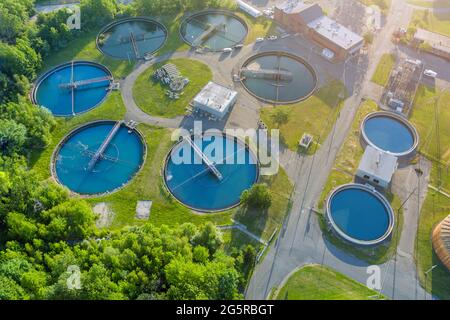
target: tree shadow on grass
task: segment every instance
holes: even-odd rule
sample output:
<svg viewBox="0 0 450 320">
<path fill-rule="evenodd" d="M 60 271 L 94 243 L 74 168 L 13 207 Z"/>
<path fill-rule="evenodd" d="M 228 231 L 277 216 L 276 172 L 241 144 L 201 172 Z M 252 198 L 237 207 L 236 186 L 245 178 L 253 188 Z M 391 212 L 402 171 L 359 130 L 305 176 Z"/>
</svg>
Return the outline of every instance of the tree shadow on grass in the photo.
<svg viewBox="0 0 450 320">
<path fill-rule="evenodd" d="M 431 283 L 431 293 L 436 296 L 442 299 L 450 300 L 450 271 L 446 269 L 446 267 L 442 265 L 441 261 L 439 259 L 433 251 L 433 258 L 432 256 L 433 265 L 438 265 L 438 267 L 433 270 L 433 275 Z"/>
<path fill-rule="evenodd" d="M 268 209 L 259 209 L 248 207 L 241 206 L 237 210 L 234 217 L 235 220 L 245 225 L 249 231 L 259 237 L 263 237 L 264 232 L 267 224 L 268 223 L 269 213 Z"/>
<path fill-rule="evenodd" d="M 341 81 L 336 80 L 332 79 L 329 79 L 324 86 L 316 90 L 314 96 L 316 97 L 331 109 L 335 109 L 339 105 L 341 101 L 346 99 L 348 96 L 347 90 Z"/>
</svg>

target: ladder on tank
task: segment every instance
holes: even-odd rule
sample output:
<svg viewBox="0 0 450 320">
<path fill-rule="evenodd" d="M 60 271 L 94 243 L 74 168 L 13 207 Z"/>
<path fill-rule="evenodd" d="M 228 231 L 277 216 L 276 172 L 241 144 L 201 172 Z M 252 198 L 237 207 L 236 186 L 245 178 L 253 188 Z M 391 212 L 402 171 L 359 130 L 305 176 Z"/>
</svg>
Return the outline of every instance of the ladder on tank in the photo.
<svg viewBox="0 0 450 320">
<path fill-rule="evenodd" d="M 186 136 L 184 139 L 190 144 L 195 153 L 197 153 L 201 158 L 208 168 L 216 177 L 219 181 L 223 181 L 223 176 L 212 161 L 208 159 L 208 158 L 189 136 Z"/>
<path fill-rule="evenodd" d="M 110 132 L 99 148 L 93 155 L 87 166 L 87 171 L 92 171 L 96 164 L 103 155 L 104 152 L 116 134 L 123 122 L 122 121 L 118 121 Z"/>
</svg>

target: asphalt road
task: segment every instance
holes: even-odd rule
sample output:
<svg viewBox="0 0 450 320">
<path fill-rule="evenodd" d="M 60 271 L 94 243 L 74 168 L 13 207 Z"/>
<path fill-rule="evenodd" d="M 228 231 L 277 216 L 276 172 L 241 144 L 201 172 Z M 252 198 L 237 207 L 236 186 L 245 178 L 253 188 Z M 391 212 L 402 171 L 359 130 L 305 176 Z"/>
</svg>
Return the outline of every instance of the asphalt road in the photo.
<svg viewBox="0 0 450 320">
<path fill-rule="evenodd" d="M 270 248 L 264 260 L 257 265 L 246 292 L 246 299 L 266 299 L 272 288 L 276 287 L 296 268 L 307 263 L 317 263 L 326 265 L 364 284 L 368 278 L 367 270 L 368 264 L 335 247 L 324 239 L 315 214 L 312 208 L 316 205 L 340 147 L 343 143 L 362 98 L 366 96 L 370 79 L 382 55 L 394 49 L 389 37 L 395 29 L 407 25 L 412 11 L 403 0 L 394 1 L 385 26 L 376 37 L 369 53 L 369 63 L 360 91 L 356 91 L 346 102 L 335 125 L 333 132 L 314 156 L 302 157 L 286 151 L 282 154 L 281 162 L 295 182 L 295 190 L 293 207 L 277 240 Z M 425 292 L 420 286 L 417 278 L 413 252 L 418 216 L 426 189 L 428 176 L 427 169 L 421 177 L 410 173 L 414 168 L 407 168 L 403 174 L 407 174 L 408 186 L 421 186 L 410 198 L 407 189 L 399 195 L 405 203 L 404 227 L 397 252 L 387 263 L 380 265 L 382 280 L 382 293 L 394 299 L 422 299 L 426 297 Z"/>
</svg>

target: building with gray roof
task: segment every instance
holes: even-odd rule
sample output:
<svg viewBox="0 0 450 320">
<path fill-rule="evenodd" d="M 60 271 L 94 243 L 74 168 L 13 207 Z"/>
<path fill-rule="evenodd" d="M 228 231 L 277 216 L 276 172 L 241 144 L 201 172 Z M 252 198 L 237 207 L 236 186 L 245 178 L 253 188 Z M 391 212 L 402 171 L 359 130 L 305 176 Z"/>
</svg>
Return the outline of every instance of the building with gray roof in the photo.
<svg viewBox="0 0 450 320">
<path fill-rule="evenodd" d="M 194 110 L 204 112 L 216 119 L 221 120 L 229 113 L 236 102 L 238 93 L 235 91 L 211 81 L 194 97 L 193 102 L 192 102 Z"/>
<path fill-rule="evenodd" d="M 380 187 L 384 189 L 388 188 L 391 182 L 393 175 L 397 169 L 398 163 L 398 158 L 392 155 L 381 151 L 371 146 L 367 146 L 365 150 L 364 154 L 360 162 L 359 167 L 357 171 L 356 176 L 369 183 L 377 187 Z"/>
<path fill-rule="evenodd" d="M 336 60 L 344 60 L 350 55 L 357 54 L 364 44 L 364 38 L 325 15 L 321 7 L 317 4 L 308 4 L 298 0 L 289 0 L 284 3 L 276 6 L 274 13 L 274 19 L 279 23 L 292 32 L 299 33 L 314 41 L 325 49 L 332 51 L 333 54 L 331 59 Z"/>
</svg>

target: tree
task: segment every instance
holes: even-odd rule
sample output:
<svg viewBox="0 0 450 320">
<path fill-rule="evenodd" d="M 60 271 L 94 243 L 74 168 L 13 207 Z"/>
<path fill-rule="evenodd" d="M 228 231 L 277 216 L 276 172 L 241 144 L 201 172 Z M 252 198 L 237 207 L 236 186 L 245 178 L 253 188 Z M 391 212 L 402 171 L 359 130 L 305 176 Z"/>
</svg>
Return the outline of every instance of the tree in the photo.
<svg viewBox="0 0 450 320">
<path fill-rule="evenodd" d="M 0 119 L 0 149 L 4 155 L 11 155 L 17 152 L 21 152 L 24 145 L 26 141 L 27 129 L 22 125 L 17 123 L 13 120 Z"/>
<path fill-rule="evenodd" d="M 373 33 L 369 31 L 370 32 L 366 32 L 363 37 L 365 42 L 365 43 L 369 45 L 373 43 L 374 38 L 374 34 Z"/>
<path fill-rule="evenodd" d="M 14 43 L 16 38 L 23 33 L 26 28 L 25 20 L 26 22 L 33 12 L 33 0 L 3 0 L 0 3 L 0 40 L 10 43 Z"/>
<path fill-rule="evenodd" d="M 30 293 L 32 299 L 40 299 L 44 298 L 44 290 L 46 286 L 47 282 L 47 274 L 42 271 L 31 270 L 23 274 L 21 278 L 21 283 L 20 281 L 21 286 L 26 292 Z"/>
<path fill-rule="evenodd" d="M 8 119 L 13 120 L 22 125 L 26 128 L 26 139 L 24 147 L 28 150 L 34 148 L 42 148 L 51 142 L 52 135 L 51 132 L 54 128 L 56 124 L 55 120 L 51 113 L 46 109 L 34 105 L 22 98 L 18 103 L 12 102 L 0 105 L 0 119 Z M 22 154 L 26 152 L 26 150 L 21 150 Z"/>
<path fill-rule="evenodd" d="M 193 261 L 197 263 L 205 263 L 207 262 L 209 257 L 209 253 L 208 249 L 202 246 L 196 246 L 193 251 Z"/>
<path fill-rule="evenodd" d="M 27 298 L 27 296 L 24 289 L 12 279 L 0 275 L 0 300 L 22 300 Z"/>
<path fill-rule="evenodd" d="M 104 25 L 109 22 L 112 21 L 118 12 L 118 6 L 116 0 L 82 0 L 80 6 L 80 10 L 82 13 L 82 28 L 86 28 L 88 29 Z"/>
<path fill-rule="evenodd" d="M 94 216 L 91 207 L 85 202 L 72 199 L 56 206 L 47 211 L 42 212 L 41 216 L 43 221 L 46 225 L 46 234 L 45 238 L 51 241 L 66 240 L 81 240 L 86 238 L 93 233 Z"/>
<path fill-rule="evenodd" d="M 221 252 L 215 260 L 202 264 L 197 264 L 191 261 L 187 261 L 182 258 L 172 260 L 165 269 L 167 281 L 170 286 L 167 294 L 170 299 L 180 300 L 183 299 L 234 299 L 238 298 L 237 288 L 238 280 L 238 274 L 233 265 L 235 260 L 226 256 Z"/>
<path fill-rule="evenodd" d="M 18 239 L 26 241 L 31 241 L 37 236 L 38 228 L 35 223 L 29 219 L 24 215 L 20 213 L 13 212 L 8 213 L 6 221 L 7 221 L 8 234 L 10 239 Z"/>
<path fill-rule="evenodd" d="M 25 30 L 25 26 L 19 16 L 14 15 L 9 13 L 9 12 L 5 7 L 0 4 L 0 40 L 3 40 L 8 43 L 13 43 L 16 38 Z"/>
<path fill-rule="evenodd" d="M 11 77 L 15 74 L 19 75 L 23 75 L 30 79 L 34 78 L 37 70 L 41 67 L 41 60 L 39 56 L 31 46 L 28 40 L 20 38 L 16 40 L 15 46 L 0 42 L 0 71 Z"/>
<path fill-rule="evenodd" d="M 210 222 L 200 227 L 200 231 L 196 234 L 193 240 L 194 245 L 198 246 L 202 246 L 208 249 L 210 255 L 214 255 L 214 254 L 223 243 L 222 236 L 219 230 Z"/>
<path fill-rule="evenodd" d="M 30 79 L 34 78 L 36 74 L 36 70 L 39 69 L 41 65 L 41 61 L 40 57 L 32 47 L 31 49 L 30 42 L 25 38 L 17 38 L 14 46 L 0 41 L 0 89 L 0 104 L 10 101 L 17 101 L 18 97 L 16 96 L 25 94 L 29 87 Z"/>
<path fill-rule="evenodd" d="M 274 122 L 277 127 L 278 128 L 283 125 L 287 123 L 289 119 L 289 115 L 286 111 L 279 109 L 278 109 L 272 114 L 272 118 Z"/>
<path fill-rule="evenodd" d="M 269 189 L 266 184 L 255 184 L 248 190 L 244 190 L 241 196 L 241 200 L 243 205 L 254 208 L 259 209 L 266 209 L 270 207 L 272 202 L 272 197 Z"/>
</svg>

